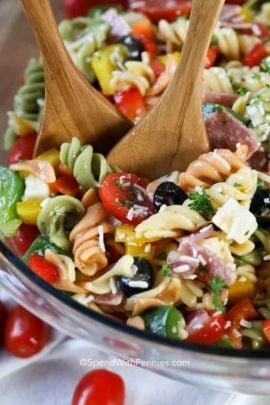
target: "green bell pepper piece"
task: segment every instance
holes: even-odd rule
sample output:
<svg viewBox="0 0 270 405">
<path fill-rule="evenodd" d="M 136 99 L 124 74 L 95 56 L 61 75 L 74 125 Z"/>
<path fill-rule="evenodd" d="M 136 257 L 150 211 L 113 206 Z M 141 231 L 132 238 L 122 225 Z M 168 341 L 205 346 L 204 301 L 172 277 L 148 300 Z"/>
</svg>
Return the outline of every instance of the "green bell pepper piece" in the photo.
<svg viewBox="0 0 270 405">
<path fill-rule="evenodd" d="M 146 329 L 151 332 L 158 335 L 173 338 L 182 339 L 181 333 L 181 329 L 185 328 L 185 322 L 184 318 L 182 314 L 179 310 L 172 306 L 162 306 L 156 309 L 146 312 L 143 316 L 144 322 L 145 320 Z"/>
<path fill-rule="evenodd" d="M 32 244 L 28 250 L 25 254 L 22 259 L 25 264 L 28 264 L 29 258 L 31 254 L 36 254 L 41 255 L 43 256 L 47 248 L 58 254 L 62 255 L 71 256 L 70 253 L 58 247 L 52 243 L 49 242 L 46 238 L 42 236 L 38 236 L 37 238 Z"/>
<path fill-rule="evenodd" d="M 25 190 L 25 184 L 23 180 L 18 173 L 12 171 L 6 167 L 0 166 L 0 233 L 7 237 L 11 237 L 15 235 L 18 228 L 21 222 L 18 216 L 16 208 L 17 204 L 21 200 Z"/>
</svg>

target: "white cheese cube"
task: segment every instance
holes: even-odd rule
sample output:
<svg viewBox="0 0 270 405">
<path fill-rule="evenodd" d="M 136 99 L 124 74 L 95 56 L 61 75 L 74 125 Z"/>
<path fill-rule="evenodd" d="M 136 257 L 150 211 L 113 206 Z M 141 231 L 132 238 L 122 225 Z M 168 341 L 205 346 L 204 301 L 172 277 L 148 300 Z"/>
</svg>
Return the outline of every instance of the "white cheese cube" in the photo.
<svg viewBox="0 0 270 405">
<path fill-rule="evenodd" d="M 220 229 L 227 234 L 227 240 L 233 240 L 238 243 L 241 244 L 246 242 L 256 230 L 258 226 L 255 216 L 246 208 L 242 206 L 234 199 L 230 198 L 222 207 L 218 209 L 216 214 L 211 221 Z"/>
<path fill-rule="evenodd" d="M 32 199 L 44 199 L 48 197 L 49 197 L 50 193 L 49 187 L 47 183 L 44 182 L 37 177 L 31 174 L 25 178 L 25 187 L 26 185 L 25 192 L 23 197 L 23 201 L 26 201 Z"/>
</svg>

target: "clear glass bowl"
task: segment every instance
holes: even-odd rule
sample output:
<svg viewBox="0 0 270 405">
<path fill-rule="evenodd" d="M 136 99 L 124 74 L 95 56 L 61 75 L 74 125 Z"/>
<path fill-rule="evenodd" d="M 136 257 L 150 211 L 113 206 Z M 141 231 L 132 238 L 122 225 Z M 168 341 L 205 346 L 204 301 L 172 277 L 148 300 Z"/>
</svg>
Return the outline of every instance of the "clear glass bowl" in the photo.
<svg viewBox="0 0 270 405">
<path fill-rule="evenodd" d="M 0 284 L 19 303 L 56 328 L 69 335 L 85 339 L 95 347 L 114 354 L 124 359 L 132 360 L 136 364 L 173 379 L 199 385 L 259 395 L 270 394 L 270 351 L 263 350 L 255 351 L 245 350 L 239 351 L 208 346 L 193 345 L 156 336 L 132 328 L 118 321 L 94 312 L 73 301 L 70 297 L 48 285 L 35 275 L 4 245 L 0 243 Z M 5 60 L 0 61 L 0 76 L 8 79 L 0 82 L 1 105 L 0 112 L 0 131 L 3 132 L 4 112 L 9 107 L 15 90 L 19 84 L 18 80 L 28 57 L 34 52 L 32 35 L 25 19 L 20 15 L 14 0 L 1 0 L 0 7 L 0 52 L 5 55 Z M 4 164 L 5 160 L 3 151 L 0 155 L 0 163 Z M 15 53 L 13 45 L 15 40 L 19 51 Z M 9 60 L 8 76 L 6 61 Z"/>
</svg>

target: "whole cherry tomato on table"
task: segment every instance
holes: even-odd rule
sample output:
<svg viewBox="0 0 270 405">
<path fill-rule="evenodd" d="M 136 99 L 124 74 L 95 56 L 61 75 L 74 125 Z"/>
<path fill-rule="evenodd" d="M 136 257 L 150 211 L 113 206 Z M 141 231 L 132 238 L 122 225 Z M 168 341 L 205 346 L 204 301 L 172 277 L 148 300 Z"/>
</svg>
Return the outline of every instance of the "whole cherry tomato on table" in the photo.
<svg viewBox="0 0 270 405">
<path fill-rule="evenodd" d="M 123 379 L 118 375 L 110 371 L 102 369 L 98 369 L 89 372 L 81 379 L 75 391 L 73 396 L 72 405 L 124 405 L 125 397 L 125 387 Z"/>
<path fill-rule="evenodd" d="M 0 347 L 3 346 L 4 342 L 4 335 L 6 320 L 7 315 L 7 311 L 5 306 L 0 300 Z"/>
<path fill-rule="evenodd" d="M 48 342 L 50 334 L 50 328 L 42 321 L 22 307 L 17 305 L 8 312 L 5 328 L 5 348 L 14 356 L 22 358 L 28 358 L 40 352 Z"/>
<path fill-rule="evenodd" d="M 68 17 L 71 18 L 86 15 L 90 9 L 94 7 L 98 7 L 104 5 L 121 5 L 125 8 L 127 7 L 128 1 L 129 0 L 62 0 L 65 11 Z"/>
</svg>

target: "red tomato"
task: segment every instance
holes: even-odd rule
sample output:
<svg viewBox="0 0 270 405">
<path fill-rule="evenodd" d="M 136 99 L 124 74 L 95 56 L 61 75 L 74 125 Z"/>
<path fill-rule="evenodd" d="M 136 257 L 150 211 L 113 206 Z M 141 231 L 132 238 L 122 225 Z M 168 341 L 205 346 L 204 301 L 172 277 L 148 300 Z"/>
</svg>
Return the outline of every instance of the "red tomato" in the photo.
<svg viewBox="0 0 270 405">
<path fill-rule="evenodd" d="M 136 38 L 141 42 L 145 51 L 149 53 L 151 58 L 153 59 L 157 57 L 159 54 L 159 48 L 156 42 L 144 36 L 137 36 Z"/>
<path fill-rule="evenodd" d="M 89 372 L 82 378 L 77 386 L 73 396 L 72 405 L 124 405 L 125 397 L 125 385 L 123 379 L 118 375 L 110 371 L 102 369 L 98 369 Z"/>
<path fill-rule="evenodd" d="M 120 91 L 115 93 L 114 98 L 116 104 L 121 112 L 127 117 L 131 120 L 133 120 L 139 116 L 143 116 L 146 110 L 146 108 L 143 97 L 137 88 L 131 88 L 130 90 L 124 91 Z"/>
<path fill-rule="evenodd" d="M 14 306 L 9 312 L 6 319 L 5 338 L 5 348 L 12 354 L 17 357 L 24 358 L 30 357 L 40 352 L 48 342 L 50 333 L 49 326 L 20 306 Z"/>
<path fill-rule="evenodd" d="M 143 37 L 147 38 L 151 40 L 155 40 L 156 36 L 156 32 L 154 27 L 152 23 L 146 18 L 144 19 L 142 19 L 136 22 L 132 25 L 132 32 L 134 37 L 139 38 Z"/>
<path fill-rule="evenodd" d="M 107 175 L 99 190 L 100 197 L 105 207 L 108 211 L 111 214 L 116 218 L 126 224 L 137 225 L 154 213 L 153 205 L 147 194 L 143 192 L 142 188 L 145 189 L 147 185 L 146 181 L 134 174 L 120 173 L 113 173 L 108 175 Z M 128 219 L 127 217 L 132 207 L 134 207 L 134 214 Z"/>
<path fill-rule="evenodd" d="M 244 31 L 248 35 L 254 35 L 258 37 L 263 39 L 265 38 L 269 38 L 270 36 L 270 31 L 263 23 L 257 22 L 252 22 L 251 24 L 251 28 Z"/>
<path fill-rule="evenodd" d="M 91 8 L 95 7 L 99 7 L 99 6 L 112 4 L 113 5 L 122 5 L 125 9 L 127 6 L 128 0 L 62 0 L 65 11 L 68 17 L 71 18 L 86 15 Z"/>
<path fill-rule="evenodd" d="M 156 77 L 158 78 L 165 70 L 165 68 L 163 64 L 158 60 L 151 60 L 150 63 L 150 65 L 155 74 Z"/>
<path fill-rule="evenodd" d="M 254 319 L 257 317 L 257 313 L 254 307 L 251 303 L 249 299 L 243 299 L 235 304 L 228 312 L 226 315 L 226 321 L 231 321 L 231 325 L 228 329 L 227 332 L 234 347 L 238 348 L 242 348 L 242 337 L 238 335 L 241 320 L 245 320 L 249 321 Z"/>
<path fill-rule="evenodd" d="M 7 311 L 5 305 L 0 300 L 0 347 L 2 347 L 4 343 L 4 336 L 6 320 L 7 315 Z"/>
<path fill-rule="evenodd" d="M 25 224 L 21 224 L 17 232 L 15 237 L 11 238 L 11 239 L 15 244 L 20 254 L 24 255 L 29 248 L 37 237 L 39 233 L 38 227 L 34 226 Z"/>
<path fill-rule="evenodd" d="M 52 285 L 56 284 L 59 280 L 59 278 L 60 278 L 58 269 L 51 263 L 45 259 L 45 257 L 35 254 L 31 254 L 29 258 L 28 265 L 32 271 L 45 281 L 50 284 Z"/>
<path fill-rule="evenodd" d="M 21 137 L 18 139 L 12 148 L 9 152 L 7 159 L 9 165 L 15 163 L 16 163 L 20 160 L 32 159 L 37 135 L 36 133 L 31 133 L 31 134 Z"/>
<path fill-rule="evenodd" d="M 262 330 L 268 342 L 270 342 L 270 319 L 268 319 L 262 322 Z"/>
<path fill-rule="evenodd" d="M 174 21 L 178 16 L 186 15 L 190 14 L 192 7 L 190 2 L 186 0 L 147 0 L 143 1 L 134 1 L 134 4 L 131 4 L 131 8 L 136 11 L 140 12 L 149 17 L 152 21 L 156 23 L 163 19 L 164 19 L 170 22 Z"/>
<path fill-rule="evenodd" d="M 62 175 L 53 183 L 50 186 L 51 191 L 57 194 L 58 193 L 75 197 L 78 195 L 79 191 L 79 186 L 75 178 L 71 175 Z"/>
<path fill-rule="evenodd" d="M 219 53 L 219 48 L 217 47 L 210 47 L 208 51 L 204 67 L 207 69 L 213 66 L 214 65 Z"/>
<path fill-rule="evenodd" d="M 197 328 L 193 327 L 188 336 L 187 341 L 192 343 L 203 344 L 213 344 L 219 341 L 222 336 L 224 335 L 225 331 L 225 317 L 223 313 L 211 311 L 208 314 L 208 319 L 206 316 L 204 323 L 201 323 L 201 327 Z M 188 330 L 189 332 L 189 325 Z"/>
<path fill-rule="evenodd" d="M 264 58 L 268 56 L 268 53 L 265 47 L 262 43 L 257 43 L 252 49 L 245 57 L 243 61 L 243 64 L 249 66 L 249 67 L 253 67 L 259 65 Z"/>
</svg>

